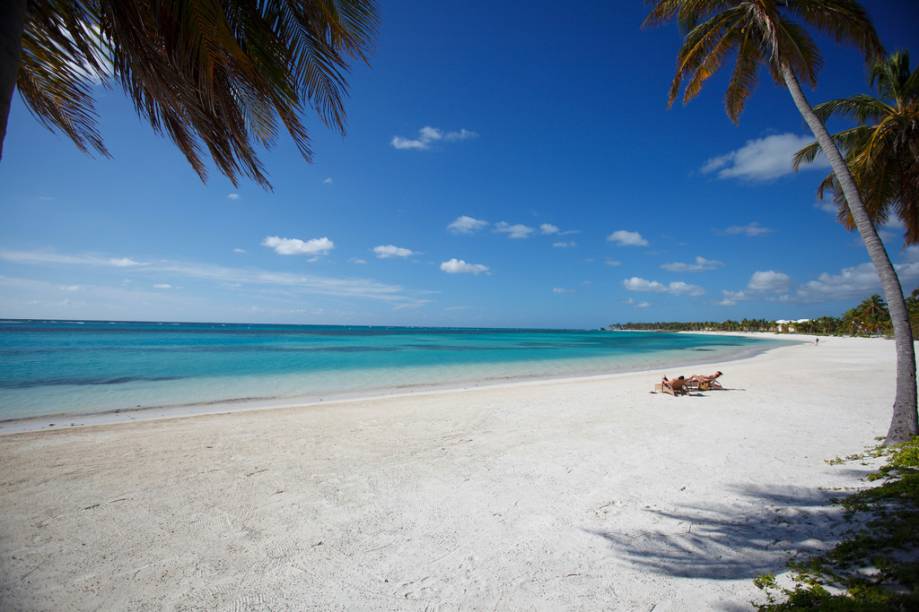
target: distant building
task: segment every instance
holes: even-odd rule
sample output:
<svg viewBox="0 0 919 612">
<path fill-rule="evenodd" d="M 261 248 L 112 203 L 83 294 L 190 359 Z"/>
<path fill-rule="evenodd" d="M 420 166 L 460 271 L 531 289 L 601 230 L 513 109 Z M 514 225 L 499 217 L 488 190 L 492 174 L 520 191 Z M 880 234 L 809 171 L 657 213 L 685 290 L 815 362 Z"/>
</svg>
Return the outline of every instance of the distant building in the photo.
<svg viewBox="0 0 919 612">
<path fill-rule="evenodd" d="M 796 333 L 798 324 L 809 322 L 811 319 L 800 319 L 796 320 L 775 320 L 777 333 Z"/>
</svg>

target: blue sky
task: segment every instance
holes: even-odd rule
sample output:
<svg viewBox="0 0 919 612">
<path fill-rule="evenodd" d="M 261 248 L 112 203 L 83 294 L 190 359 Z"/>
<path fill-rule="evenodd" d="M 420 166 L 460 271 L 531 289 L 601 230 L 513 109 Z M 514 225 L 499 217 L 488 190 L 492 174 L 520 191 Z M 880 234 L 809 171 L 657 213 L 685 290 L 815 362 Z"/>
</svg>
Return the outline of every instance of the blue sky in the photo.
<svg viewBox="0 0 919 612">
<path fill-rule="evenodd" d="M 270 193 L 247 181 L 236 188 L 214 170 L 203 185 L 173 145 L 152 133 L 117 90 L 97 89 L 101 128 L 114 159 L 93 159 L 39 125 L 16 98 L 0 167 L 0 317 L 365 324 L 593 327 L 616 321 L 811 317 L 839 313 L 877 289 L 877 281 L 856 234 L 847 233 L 817 202 L 814 189 L 825 168 L 790 174 L 788 154 L 810 138 L 788 95 L 764 74 L 737 127 L 726 118 L 721 101 L 728 73 L 716 75 L 692 104 L 666 110 L 666 95 L 681 37 L 675 27 L 641 31 L 643 3 L 581 3 L 576 11 L 560 11 L 555 3 L 438 2 L 381 3 L 382 26 L 369 65 L 353 67 L 346 137 L 325 129 L 309 116 L 316 162 L 308 166 L 285 138 L 262 156 L 275 189 Z M 813 102 L 866 90 L 864 66 L 856 53 L 817 36 L 825 61 Z M 916 28 L 919 6 L 912 0 L 866 2 L 887 49 L 909 48 L 919 61 Z M 919 285 L 919 248 L 905 249 L 896 226 L 883 231 L 908 291 Z"/>
</svg>

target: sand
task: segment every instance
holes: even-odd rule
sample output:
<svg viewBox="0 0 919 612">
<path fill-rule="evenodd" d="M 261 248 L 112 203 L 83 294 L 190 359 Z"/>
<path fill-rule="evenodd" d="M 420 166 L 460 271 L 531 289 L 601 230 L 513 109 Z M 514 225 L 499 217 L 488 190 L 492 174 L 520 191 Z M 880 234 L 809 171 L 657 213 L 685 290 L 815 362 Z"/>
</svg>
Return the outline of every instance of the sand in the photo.
<svg viewBox="0 0 919 612">
<path fill-rule="evenodd" d="M 750 580 L 761 572 L 781 570 L 788 553 L 818 550 L 832 543 L 841 528 L 831 498 L 861 483 L 867 465 L 826 465 L 825 459 L 860 451 L 886 432 L 894 390 L 894 346 L 887 339 L 830 339 L 779 348 L 746 360 L 691 368 L 695 371 L 722 369 L 727 390 L 680 398 L 648 393 L 662 374 L 691 373 L 683 368 L 573 380 L 535 382 L 311 406 L 3 435 L 0 444 L 0 610 L 295 609 L 580 609 L 665 610 L 742 609 L 760 595 Z"/>
</svg>

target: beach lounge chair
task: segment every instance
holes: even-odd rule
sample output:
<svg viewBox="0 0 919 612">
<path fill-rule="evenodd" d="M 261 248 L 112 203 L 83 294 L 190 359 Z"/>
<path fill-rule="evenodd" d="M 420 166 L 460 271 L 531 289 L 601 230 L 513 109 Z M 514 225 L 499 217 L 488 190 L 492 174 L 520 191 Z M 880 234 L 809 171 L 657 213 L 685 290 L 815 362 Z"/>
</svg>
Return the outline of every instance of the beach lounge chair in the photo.
<svg viewBox="0 0 919 612">
<path fill-rule="evenodd" d="M 691 375 L 686 381 L 689 389 L 701 391 L 718 390 L 723 390 L 723 387 L 717 379 L 722 375 L 722 371 L 717 371 L 710 375 Z"/>
<path fill-rule="evenodd" d="M 675 396 L 682 395 L 686 395 L 688 391 L 685 378 L 681 376 L 675 379 L 669 379 L 665 376 L 660 383 L 655 386 L 655 390 L 659 392 Z"/>
</svg>

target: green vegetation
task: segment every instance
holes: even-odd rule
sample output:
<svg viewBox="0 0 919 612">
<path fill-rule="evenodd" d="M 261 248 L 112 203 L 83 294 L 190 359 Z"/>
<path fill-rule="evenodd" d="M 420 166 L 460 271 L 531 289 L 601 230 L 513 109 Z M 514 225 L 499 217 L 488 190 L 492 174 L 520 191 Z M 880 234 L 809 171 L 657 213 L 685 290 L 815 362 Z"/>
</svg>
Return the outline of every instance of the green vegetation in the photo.
<svg viewBox="0 0 919 612">
<path fill-rule="evenodd" d="M 888 457 L 887 463 L 876 472 L 868 476 L 868 480 L 883 481 L 880 485 L 851 495 L 840 502 L 845 509 L 847 519 L 862 525 L 851 532 L 848 538 L 823 555 L 789 563 L 793 584 L 790 589 L 780 586 L 773 575 L 763 575 L 754 580 L 754 584 L 766 593 L 769 602 L 757 608 L 763 612 L 793 610 L 871 611 L 878 610 L 919 610 L 919 483 L 919 436 L 900 445 L 873 449 L 866 454 L 849 456 L 846 460 L 859 460 L 869 455 Z M 834 464 L 842 462 L 837 458 L 828 462 Z"/>
<path fill-rule="evenodd" d="M 660 322 L 611 324 L 609 329 L 636 330 L 691 331 L 762 332 L 797 333 L 809 335 L 866 336 L 891 336 L 893 332 L 890 316 L 885 302 L 879 295 L 873 295 L 839 317 L 825 316 L 807 321 L 784 323 L 763 319 L 728 320 L 720 322 Z M 919 287 L 906 300 L 914 336 L 919 338 Z"/>
<path fill-rule="evenodd" d="M 859 122 L 856 126 L 832 135 L 836 143 L 845 153 L 846 161 L 861 194 L 868 214 L 876 225 L 884 224 L 893 213 L 905 226 L 905 244 L 919 243 L 919 69 L 911 71 L 908 52 L 901 51 L 873 64 L 870 75 L 870 81 L 878 96 L 860 94 L 819 104 L 813 110 L 824 122 L 833 116 L 852 116 Z M 838 208 L 840 220 L 847 229 L 854 230 L 856 226 L 838 182 L 832 172 L 819 184 L 818 195 L 822 198 L 829 189 Z M 816 142 L 796 153 L 794 160 L 795 169 L 803 162 L 812 162 L 820 149 Z"/>
</svg>

